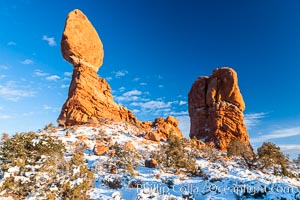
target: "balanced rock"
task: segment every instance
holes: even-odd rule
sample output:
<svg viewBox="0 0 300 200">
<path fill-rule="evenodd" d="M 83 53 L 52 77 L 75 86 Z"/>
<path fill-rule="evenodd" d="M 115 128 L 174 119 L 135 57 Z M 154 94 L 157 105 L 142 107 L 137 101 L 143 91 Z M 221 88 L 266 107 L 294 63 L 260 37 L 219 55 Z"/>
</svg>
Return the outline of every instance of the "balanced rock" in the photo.
<svg viewBox="0 0 300 200">
<path fill-rule="evenodd" d="M 237 138 L 251 148 L 248 135 L 244 121 L 244 116 L 243 112 L 245 109 L 245 104 L 241 93 L 238 86 L 238 81 L 237 74 L 233 69 L 226 67 L 218 69 L 215 69 L 210 77 L 204 76 L 197 79 L 193 84 L 188 95 L 188 107 L 191 125 L 190 130 L 190 139 L 195 137 L 198 139 L 212 145 L 221 150 L 226 150 L 231 140 Z"/>
<path fill-rule="evenodd" d="M 109 122 L 126 122 L 137 127 L 139 131 L 144 133 L 151 132 L 155 133 L 155 140 L 160 140 L 161 137 L 166 139 L 171 132 L 182 138 L 182 134 L 178 127 L 178 121 L 173 117 L 169 117 L 165 119 L 155 120 L 155 122 L 142 122 L 137 119 L 132 112 L 125 107 L 118 104 L 114 101 L 111 92 L 111 88 L 104 78 L 98 77 L 97 72 L 103 62 L 104 53 L 102 43 L 95 29 L 89 20 L 80 10 L 77 9 L 69 13 L 65 23 L 65 26 L 61 41 L 61 51 L 64 58 L 73 65 L 73 73 L 67 99 L 63 106 L 57 121 L 60 126 L 66 126 L 66 127 L 86 124 L 96 126 Z M 153 139 L 153 137 L 148 138 Z"/>
<path fill-rule="evenodd" d="M 111 89 L 106 80 L 97 76 L 97 72 L 103 61 L 103 45 L 95 29 L 85 15 L 80 11 L 76 9 L 69 14 L 67 18 L 61 42 L 61 49 L 63 57 L 73 65 L 73 74 L 71 84 L 69 88 L 68 98 L 63 107 L 57 121 L 59 125 L 68 126 L 79 125 L 89 123 L 96 123 L 104 119 L 111 119 L 114 121 L 123 121 L 135 124 L 141 123 L 135 117 L 132 112 L 126 108 L 115 103 L 111 94 Z"/>
</svg>

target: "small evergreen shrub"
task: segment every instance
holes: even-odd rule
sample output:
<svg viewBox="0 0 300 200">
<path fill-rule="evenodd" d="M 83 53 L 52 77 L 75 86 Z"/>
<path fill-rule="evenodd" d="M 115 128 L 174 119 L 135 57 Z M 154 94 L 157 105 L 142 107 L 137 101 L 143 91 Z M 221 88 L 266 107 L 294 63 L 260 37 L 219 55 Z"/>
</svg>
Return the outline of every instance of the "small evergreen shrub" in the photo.
<svg viewBox="0 0 300 200">
<path fill-rule="evenodd" d="M 2 133 L 1 139 L 1 143 L 2 143 L 8 140 L 9 138 L 9 134 L 7 133 Z"/>
<path fill-rule="evenodd" d="M 203 159 L 210 160 L 208 161 L 214 162 L 218 160 L 219 158 L 219 150 L 217 150 L 217 149 L 213 147 L 208 145 L 205 145 L 201 147 L 200 148 L 198 151 L 198 153 L 197 157 L 199 157 Z"/>
<path fill-rule="evenodd" d="M 6 140 L 0 148 L 0 166 L 1 170 L 4 174 L 5 179 L 0 187 L 0 191 L 6 191 L 6 193 L 13 196 L 17 199 L 24 199 L 29 196 L 34 194 L 39 199 L 86 199 L 89 197 L 85 194 L 91 187 L 94 181 L 93 172 L 89 171 L 83 159 L 83 153 L 75 153 L 70 161 L 66 161 L 64 156 L 65 148 L 64 144 L 60 141 L 52 138 L 46 135 L 37 134 L 33 132 L 17 134 Z"/>
<path fill-rule="evenodd" d="M 70 177 L 65 180 L 61 186 L 62 190 L 61 192 L 61 196 L 65 199 L 75 199 L 84 200 L 88 198 L 87 193 L 86 195 L 87 192 L 92 186 L 94 182 L 94 173 L 90 170 L 88 168 L 84 161 L 84 154 L 80 151 L 76 151 L 78 152 L 75 152 L 71 159 L 67 164 L 66 169 L 66 177 Z"/>
<path fill-rule="evenodd" d="M 290 174 L 287 169 L 288 160 L 286 156 L 280 151 L 280 147 L 276 146 L 274 143 L 270 142 L 264 142 L 261 147 L 260 147 L 257 149 L 258 159 L 260 166 L 261 169 L 269 169 L 273 167 L 274 174 L 277 175 L 290 176 Z"/>
<path fill-rule="evenodd" d="M 249 169 L 252 169 L 256 160 L 256 157 L 251 148 L 249 147 L 239 139 L 232 139 L 227 149 L 227 156 L 229 157 L 238 156 L 242 158 Z"/>
<path fill-rule="evenodd" d="M 103 161 L 99 161 L 94 164 L 94 170 L 99 171 L 103 171 L 105 172 L 114 174 L 120 172 L 126 173 L 127 172 L 131 174 L 133 177 L 135 174 L 135 169 L 138 165 L 138 159 L 140 159 L 140 157 L 135 151 L 131 151 L 126 148 L 124 148 L 124 145 L 121 145 L 117 143 L 116 143 L 110 148 L 112 149 L 108 152 L 109 158 L 110 159 Z"/>
<path fill-rule="evenodd" d="M 51 133 L 56 132 L 56 128 L 53 123 L 50 123 L 46 125 L 45 126 L 43 129 L 45 131 L 49 133 Z"/>
<path fill-rule="evenodd" d="M 128 186 L 130 188 L 142 188 L 143 186 L 143 182 L 139 179 L 133 179 L 129 181 Z"/>
<path fill-rule="evenodd" d="M 178 138 L 177 136 L 171 133 L 167 140 L 167 143 L 162 145 L 158 151 L 153 154 L 155 155 L 151 156 L 155 158 L 162 167 L 171 168 L 178 170 L 184 169 L 188 172 L 193 174 L 197 174 L 196 158 L 194 153 L 192 152 L 195 150 L 187 148 L 189 142 L 185 139 Z"/>
<path fill-rule="evenodd" d="M 122 188 L 122 178 L 118 175 L 109 175 L 105 177 L 102 181 L 102 182 L 110 188 L 113 189 L 118 189 Z"/>
<path fill-rule="evenodd" d="M 55 140 L 48 136 L 44 135 L 39 135 L 33 132 L 23 133 L 17 134 L 5 141 L 4 142 L 0 149 L 1 170 L 5 173 L 9 173 L 11 175 L 5 179 L 0 189 L 1 191 L 5 190 L 9 193 L 11 193 L 21 198 L 23 198 L 30 194 L 35 193 L 38 189 L 42 195 L 42 193 L 46 195 L 50 192 L 49 188 L 56 179 L 56 174 L 62 169 L 65 162 L 63 157 L 64 145 L 59 141 Z M 13 173 L 8 171 L 9 169 L 13 169 Z"/>
</svg>

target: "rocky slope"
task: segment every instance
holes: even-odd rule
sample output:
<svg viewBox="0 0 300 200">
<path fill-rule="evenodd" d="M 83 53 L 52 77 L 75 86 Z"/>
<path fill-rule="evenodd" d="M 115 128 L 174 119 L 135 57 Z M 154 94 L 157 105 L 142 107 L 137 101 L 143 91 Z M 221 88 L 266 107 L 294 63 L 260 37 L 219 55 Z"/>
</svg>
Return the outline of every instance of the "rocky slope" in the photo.
<svg viewBox="0 0 300 200">
<path fill-rule="evenodd" d="M 193 149 L 197 156 L 196 163 L 199 173 L 193 176 L 189 173 L 185 173 L 185 168 L 180 173 L 173 169 L 164 167 L 161 163 L 157 163 L 151 168 L 146 162 L 151 154 L 160 150 L 161 146 L 167 143 L 150 141 L 138 136 L 135 126 L 124 122 L 115 122 L 110 124 L 94 127 L 79 126 L 68 129 L 58 128 L 40 130 L 40 137 L 49 136 L 58 141 L 62 141 L 67 149 L 64 153 L 65 160 L 70 160 L 74 153 L 79 147 L 83 147 L 85 164 L 94 174 L 95 181 L 92 188 L 87 191 L 88 199 L 101 200 L 140 200 L 144 199 L 161 200 L 180 200 L 187 199 L 191 200 L 232 199 L 247 199 L 251 200 L 258 199 L 272 200 L 277 199 L 295 200 L 300 199 L 300 191 L 299 168 L 290 169 L 296 177 L 292 178 L 274 175 L 272 170 L 261 171 L 257 169 L 248 170 L 240 157 L 227 158 L 226 154 L 212 149 L 208 151 Z M 64 171 L 58 169 L 57 173 L 41 173 L 42 163 L 38 161 L 26 166 L 27 171 L 20 175 L 21 168 L 17 166 L 8 168 L 3 173 L 0 169 L 0 189 L 9 179 L 23 181 L 17 187 L 26 194 L 24 199 L 50 199 L 40 192 L 44 190 L 58 192 L 59 180 L 64 178 Z M 7 191 L 16 191 L 18 188 L 8 188 L 0 192 L 0 199 L 21 199 L 15 194 Z M 99 156 L 95 148 L 99 142 L 105 140 L 109 143 L 119 145 L 110 145 L 107 151 Z M 82 178 L 76 178 L 71 179 L 65 178 L 66 184 L 70 183 L 72 189 L 77 189 L 83 183 Z M 129 172 L 122 164 L 125 160 L 119 155 L 124 155 L 130 162 L 135 164 L 133 171 Z M 35 139 L 30 142 L 41 147 L 47 144 L 43 140 Z M 28 183 L 36 185 L 35 190 L 25 190 Z M 80 171 L 74 165 L 73 176 Z M 33 176 L 38 177 L 35 182 L 29 178 Z M 49 188 L 44 188 L 44 183 L 49 183 Z M 111 167 L 118 163 L 117 169 Z"/>
<path fill-rule="evenodd" d="M 195 137 L 222 150 L 226 150 L 231 140 L 237 138 L 250 147 L 249 139 L 245 124 L 243 111 L 245 110 L 245 104 L 241 93 L 238 86 L 238 81 L 237 74 L 233 69 L 226 67 L 218 69 L 215 69 L 210 77 L 204 76 L 198 78 L 193 84 L 188 95 L 188 106 L 191 124 L 190 135 L 191 138 Z"/>
</svg>

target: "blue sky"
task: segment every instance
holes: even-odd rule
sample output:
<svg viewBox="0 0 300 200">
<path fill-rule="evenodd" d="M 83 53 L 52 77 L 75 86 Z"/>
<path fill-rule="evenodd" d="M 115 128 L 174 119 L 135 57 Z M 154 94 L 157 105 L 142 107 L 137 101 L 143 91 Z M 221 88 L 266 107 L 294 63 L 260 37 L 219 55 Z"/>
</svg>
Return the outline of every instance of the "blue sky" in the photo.
<svg viewBox="0 0 300 200">
<path fill-rule="evenodd" d="M 215 67 L 230 66 L 238 72 L 239 85 L 246 104 L 245 116 L 253 147 L 259 146 L 264 141 L 271 141 L 277 144 L 287 153 L 293 155 L 300 150 L 300 96 L 299 92 L 300 81 L 299 77 L 300 69 L 300 3 L 296 1 L 254 1 L 223 1 L 219 0 L 205 1 L 180 0 L 164 1 L 153 0 L 137 1 L 79 1 L 55 0 L 49 1 L 27 0 L 20 1 L 0 0 L 0 128 L 0 132 L 7 132 L 11 133 L 38 129 L 50 122 L 54 123 L 66 98 L 72 70 L 72 66 L 62 58 L 59 45 L 67 13 L 76 8 L 80 9 L 86 14 L 97 30 L 103 43 L 105 52 L 104 63 L 97 74 L 109 81 L 116 101 L 135 111 L 136 116 L 143 120 L 152 120 L 158 116 L 174 115 L 179 119 L 183 132 L 188 135 L 189 124 L 187 110 L 187 94 L 192 84 L 198 76 L 209 75 Z"/>
</svg>

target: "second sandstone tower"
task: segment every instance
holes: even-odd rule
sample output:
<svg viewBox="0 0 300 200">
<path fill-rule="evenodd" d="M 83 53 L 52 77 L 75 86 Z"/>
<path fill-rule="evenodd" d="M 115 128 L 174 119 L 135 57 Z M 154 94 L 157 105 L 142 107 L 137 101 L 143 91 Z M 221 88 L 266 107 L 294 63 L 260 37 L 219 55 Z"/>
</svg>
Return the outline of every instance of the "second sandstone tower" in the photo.
<svg viewBox="0 0 300 200">
<path fill-rule="evenodd" d="M 245 109 L 245 104 L 241 93 L 238 86 L 238 81 L 237 74 L 233 69 L 226 67 L 218 69 L 215 69 L 210 77 L 204 76 L 198 78 L 193 84 L 188 96 L 188 107 L 191 125 L 190 130 L 190 138 L 196 138 L 221 150 L 226 150 L 228 146 L 233 139 L 238 139 L 248 146 L 250 147 L 250 144 L 248 135 L 244 121 L 244 116 L 243 112 Z"/>
</svg>

